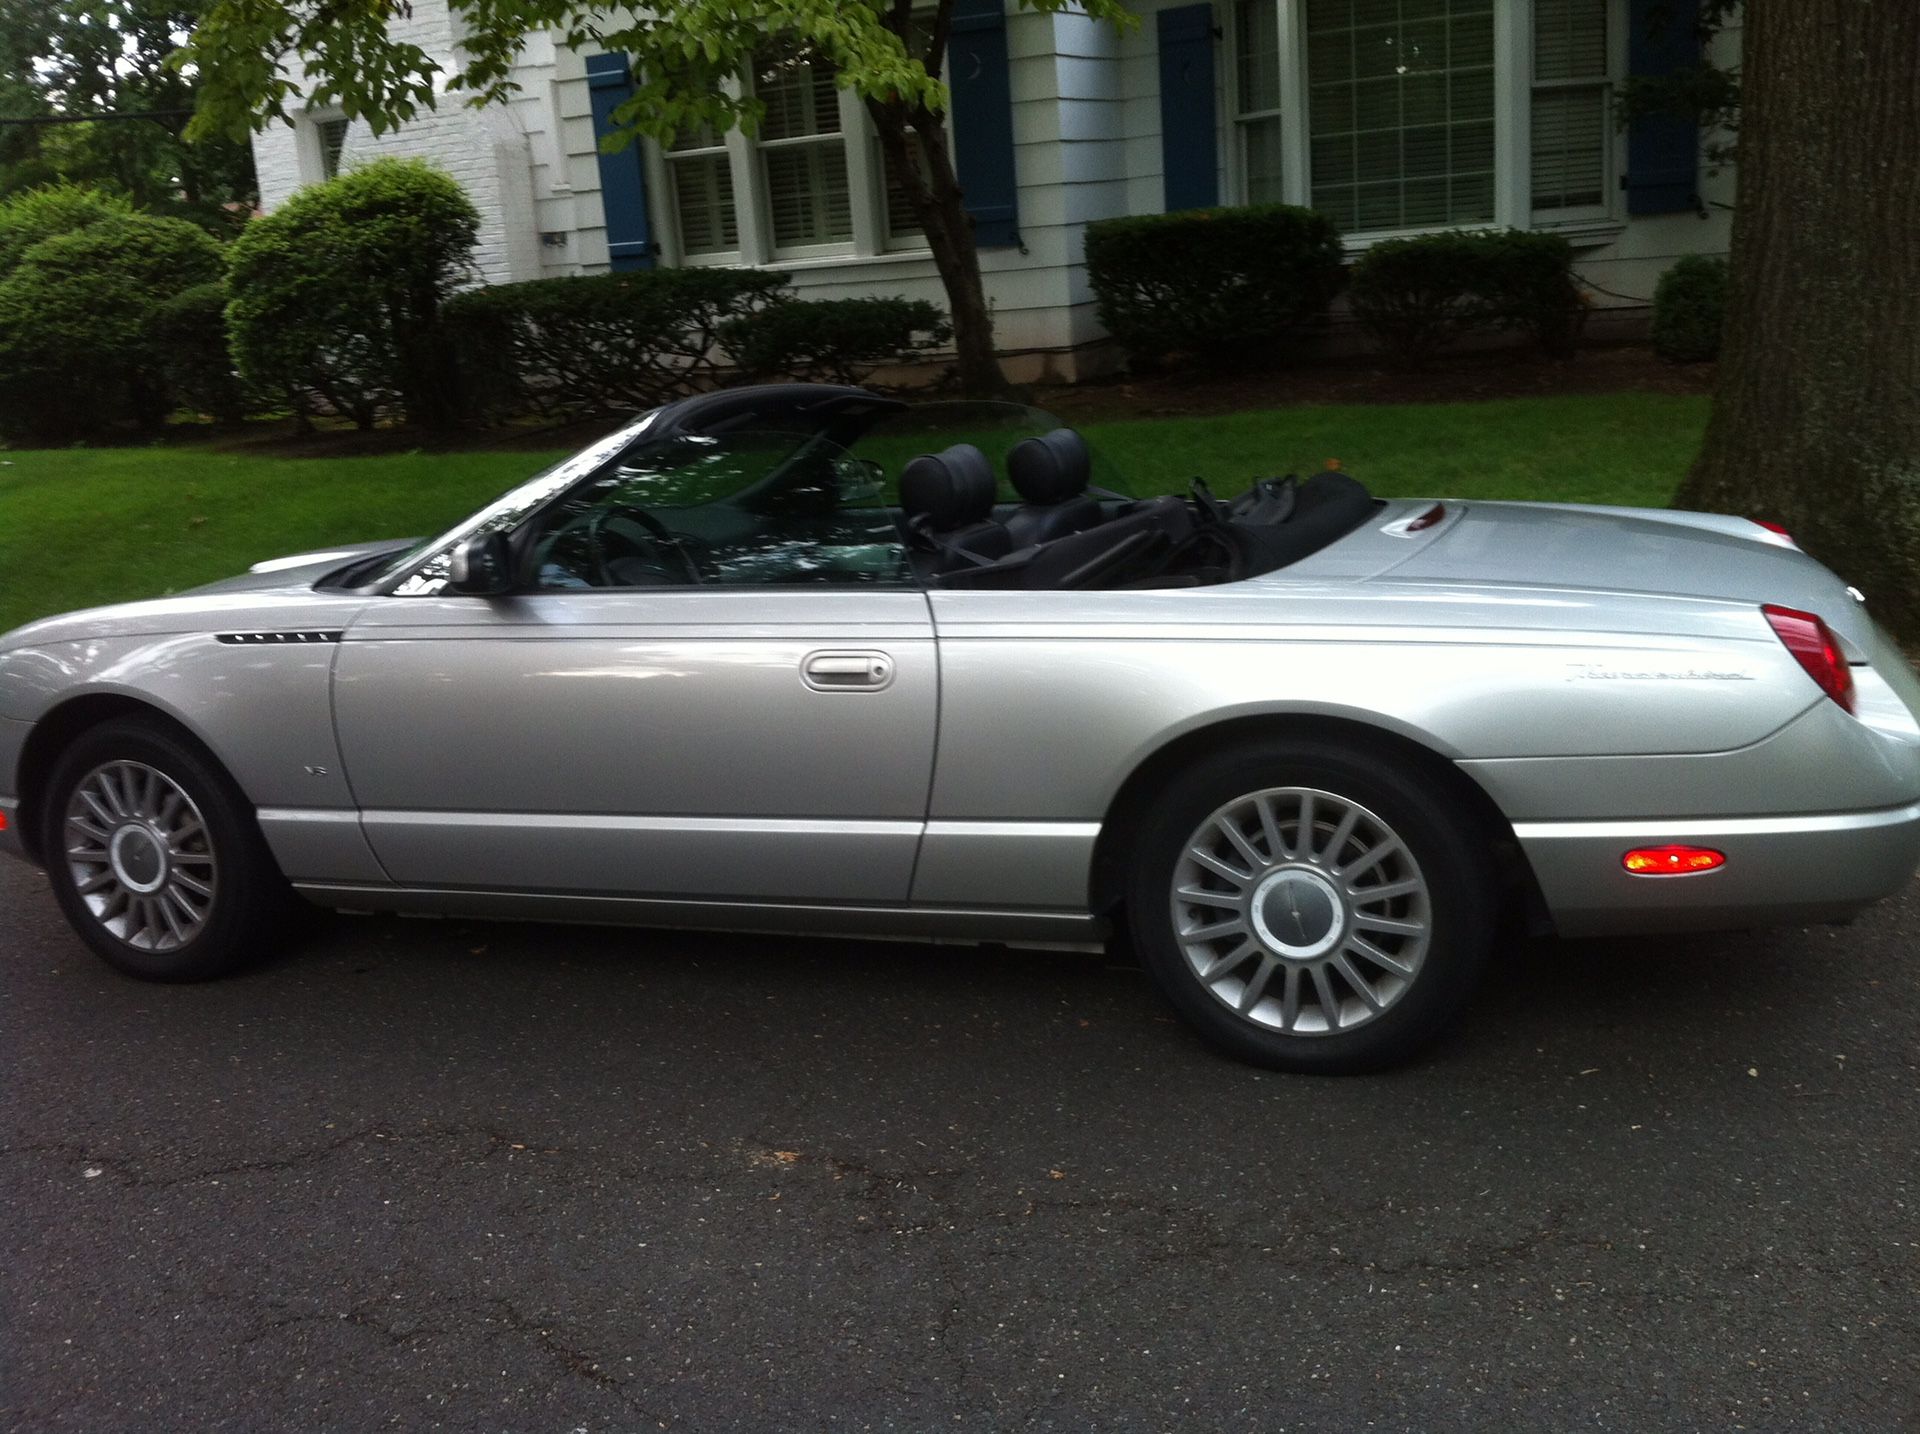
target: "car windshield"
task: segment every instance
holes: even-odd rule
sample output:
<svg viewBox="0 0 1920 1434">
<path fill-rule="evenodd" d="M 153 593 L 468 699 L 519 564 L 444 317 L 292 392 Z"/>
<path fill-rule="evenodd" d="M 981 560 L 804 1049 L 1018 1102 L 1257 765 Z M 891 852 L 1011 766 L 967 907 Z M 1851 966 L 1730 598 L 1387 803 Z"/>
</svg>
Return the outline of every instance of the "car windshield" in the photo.
<svg viewBox="0 0 1920 1434">
<path fill-rule="evenodd" d="M 400 591 L 406 595 L 436 589 L 444 582 L 452 549 L 462 540 L 483 532 L 511 529 L 533 511 L 613 459 L 642 437 L 657 415 L 656 409 L 523 481 L 449 531 L 420 544 L 382 566 L 366 583 L 384 584 L 418 567 Z"/>
<path fill-rule="evenodd" d="M 892 513 L 880 503 L 884 488 L 879 473 L 819 433 L 734 429 L 722 434 L 684 434 L 638 444 L 536 517 L 528 534 L 535 585 L 544 590 L 697 584 L 742 585 L 905 582 L 911 578 L 902 532 Z"/>
</svg>

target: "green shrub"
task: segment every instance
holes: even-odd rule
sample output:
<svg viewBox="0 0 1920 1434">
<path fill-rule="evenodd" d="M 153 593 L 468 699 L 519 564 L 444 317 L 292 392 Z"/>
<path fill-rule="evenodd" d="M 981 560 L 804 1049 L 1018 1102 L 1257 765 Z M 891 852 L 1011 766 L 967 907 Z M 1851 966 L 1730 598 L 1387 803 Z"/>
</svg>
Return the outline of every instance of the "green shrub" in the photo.
<svg viewBox="0 0 1920 1434">
<path fill-rule="evenodd" d="M 480 220 L 457 181 L 419 161 L 383 159 L 297 192 L 277 210 L 248 224 L 232 245 L 227 320 L 234 357 L 242 378 L 263 392 L 283 394 L 305 410 L 318 402 L 368 428 L 385 412 L 435 426 L 459 419 L 462 405 L 441 309 L 456 287 L 468 278 Z"/>
<path fill-rule="evenodd" d="M 1350 303 L 1355 318 L 1372 339 L 1397 363 L 1416 367 L 1474 332 L 1501 330 L 1525 332 L 1546 351 L 1559 357 L 1570 353 L 1584 324 L 1586 305 L 1571 272 L 1571 247 L 1562 236 L 1512 230 L 1503 232 L 1455 231 L 1377 243 L 1356 261 L 1351 274 Z"/>
<path fill-rule="evenodd" d="M 203 230 L 183 221 L 130 213 L 38 241 L 0 283 L 0 423 L 12 431 L 59 439 L 83 436 L 125 418 L 156 426 L 172 407 L 154 322 L 165 304 L 183 288 L 216 280 L 223 266 L 220 248 Z"/>
<path fill-rule="evenodd" d="M 773 304 L 788 283 L 784 275 L 749 269 L 691 268 L 646 270 L 543 280 L 475 289 L 460 295 L 448 305 L 449 324 L 468 390 L 498 396 L 508 389 L 545 412 L 579 412 L 627 406 L 651 407 L 676 396 L 715 386 L 722 378 L 721 331 Z"/>
<path fill-rule="evenodd" d="M 722 326 L 721 341 L 746 379 L 808 381 L 862 384 L 875 369 L 920 357 L 950 339 L 952 330 L 940 308 L 927 301 L 894 296 L 809 301 L 797 300 L 778 303 Z"/>
<path fill-rule="evenodd" d="M 12 271 L 30 248 L 46 238 L 77 231 L 101 222 L 131 218 L 136 211 L 126 198 L 76 184 L 58 183 L 20 193 L 0 202 L 0 277 Z"/>
<path fill-rule="evenodd" d="M 1305 332 L 1323 324 L 1328 306 L 1343 285 L 1342 249 L 1332 221 L 1308 210 L 1277 204 L 1103 220 L 1087 226 L 1086 265 L 1101 322 L 1131 356 L 1147 361 L 1171 352 L 1187 352 L 1215 362 L 1270 358 Z"/>
<path fill-rule="evenodd" d="M 1726 304 L 1729 267 L 1725 259 L 1692 254 L 1678 259 L 1659 280 L 1654 297 L 1651 338 L 1655 350 L 1664 357 L 1681 363 L 1714 360 L 1719 356 Z"/>
<path fill-rule="evenodd" d="M 224 316 L 229 297 L 224 283 L 209 282 L 189 288 L 163 302 L 156 311 L 148 333 L 164 377 L 175 401 L 226 423 L 238 422 L 250 407 L 246 390 L 234 369 Z"/>
</svg>

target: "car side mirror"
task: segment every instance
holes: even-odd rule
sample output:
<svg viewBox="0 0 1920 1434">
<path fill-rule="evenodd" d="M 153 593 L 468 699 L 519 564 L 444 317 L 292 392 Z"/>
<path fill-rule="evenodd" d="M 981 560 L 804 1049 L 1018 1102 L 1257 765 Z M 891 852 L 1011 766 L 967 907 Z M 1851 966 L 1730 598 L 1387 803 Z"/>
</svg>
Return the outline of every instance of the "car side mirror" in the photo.
<svg viewBox="0 0 1920 1434">
<path fill-rule="evenodd" d="M 456 545 L 450 556 L 447 590 L 459 594 L 489 596 L 507 593 L 511 586 L 511 558 L 506 535 L 498 530 L 469 536 Z"/>
</svg>

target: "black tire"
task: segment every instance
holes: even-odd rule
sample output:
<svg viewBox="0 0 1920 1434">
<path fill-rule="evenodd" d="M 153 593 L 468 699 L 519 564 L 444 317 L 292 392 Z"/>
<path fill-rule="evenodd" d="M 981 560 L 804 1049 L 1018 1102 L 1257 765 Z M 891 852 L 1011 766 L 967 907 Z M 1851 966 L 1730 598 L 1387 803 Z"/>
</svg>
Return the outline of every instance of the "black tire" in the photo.
<svg viewBox="0 0 1920 1434">
<path fill-rule="evenodd" d="M 229 974 L 266 950 L 295 899 L 264 841 L 252 808 L 232 780 L 200 747 L 163 722 L 124 717 L 89 730 L 71 744 L 55 764 L 45 789 L 40 835 L 49 881 L 66 917 L 83 940 L 109 964 L 127 975 L 156 982 L 194 982 Z M 159 774 L 193 804 L 205 834 L 192 839 L 193 849 L 211 856 L 213 879 L 200 924 L 187 938 L 165 949 L 151 949 L 123 938 L 90 906 L 74 864 L 69 858 L 68 810 L 78 788 L 94 774 L 117 764 L 131 764 L 119 771 L 147 769 Z"/>
<path fill-rule="evenodd" d="M 1409 1060 L 1437 1037 L 1472 992 L 1490 951 L 1499 913 L 1498 887 L 1489 870 L 1490 836 L 1483 821 L 1415 767 L 1393 756 L 1325 740 L 1273 740 L 1226 749 L 1187 768 L 1155 799 L 1131 850 L 1126 910 L 1132 944 L 1145 970 L 1180 1015 L 1215 1048 L 1254 1065 L 1301 1073 L 1348 1074 L 1379 1070 Z M 1339 875 L 1339 861 L 1302 873 L 1313 854 L 1294 859 L 1301 819 L 1329 844 L 1339 828 L 1295 807 L 1305 790 L 1331 815 L 1362 808 L 1342 850 L 1358 854 L 1346 865 L 1363 868 L 1367 837 L 1392 854 L 1375 864 L 1399 878 Z M 1223 841 L 1220 851 L 1251 878 L 1209 877 L 1188 850 L 1204 826 Z M 1408 964 L 1407 977 L 1348 950 L 1345 933 L 1360 935 Z M 1346 882 L 1404 886 L 1408 877 L 1425 887 L 1406 897 L 1352 899 Z M 1314 966 L 1320 967 L 1337 1014 L 1355 1024 L 1309 1030 L 1327 1003 L 1316 993 Z M 1210 818 L 1225 813 L 1249 839 L 1258 862 L 1242 856 Z M 1397 915 L 1423 934 L 1384 937 L 1369 929 L 1372 917 Z M 1298 810 L 1300 820 L 1278 822 L 1279 858 L 1258 814 L 1262 792 L 1269 816 Z M 1208 943 L 1196 940 L 1216 905 L 1222 927 L 1239 921 L 1242 928 Z M 1176 873 L 1189 893 L 1198 883 L 1218 899 L 1203 907 L 1174 895 Z M 1301 907 L 1320 899 L 1303 888 L 1318 880 L 1325 889 L 1324 923 Z M 1327 963 L 1341 960 L 1362 978 L 1370 998 Z M 1270 994 L 1276 979 L 1300 997 L 1291 1007 Z M 1225 956 L 1245 946 L 1250 953 L 1219 976 Z M 1316 960 L 1303 955 L 1317 942 L 1336 943 Z M 1258 1020 L 1237 1008 L 1250 994 Z M 1288 958 L 1296 929 L 1302 956 Z M 1262 907 L 1258 931 L 1252 912 Z"/>
</svg>

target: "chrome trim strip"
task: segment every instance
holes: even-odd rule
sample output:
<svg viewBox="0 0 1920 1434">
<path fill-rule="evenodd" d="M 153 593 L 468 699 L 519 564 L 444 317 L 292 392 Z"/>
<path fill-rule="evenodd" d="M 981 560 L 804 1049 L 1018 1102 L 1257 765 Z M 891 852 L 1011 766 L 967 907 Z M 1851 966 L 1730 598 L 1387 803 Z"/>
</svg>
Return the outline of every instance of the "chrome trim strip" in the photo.
<svg viewBox="0 0 1920 1434">
<path fill-rule="evenodd" d="M 1102 824 L 1036 821 L 938 820 L 926 823 L 925 834 L 930 837 L 985 837 L 1023 839 L 1030 838 L 1053 838 L 1084 841 L 1098 838 Z"/>
<path fill-rule="evenodd" d="M 1835 814 L 1814 814 L 1743 818 L 1716 818 L 1680 820 L 1548 822 L 1515 823 L 1514 830 L 1519 841 L 1611 839 L 1645 841 L 1665 838 L 1767 836 L 1838 832 L 1865 831 L 1920 822 L 1920 802 L 1901 807 Z"/>
<path fill-rule="evenodd" d="M 257 809 L 256 814 L 258 820 L 264 823 L 341 823 L 357 825 L 360 819 L 360 811 L 350 808 L 310 809 L 298 808 L 264 807 Z"/>
<path fill-rule="evenodd" d="M 919 836 L 924 824 L 916 820 L 688 817 L 684 816 L 632 816 L 616 814 L 517 813 L 367 809 L 359 814 L 367 823 L 384 826 L 423 826 L 443 828 L 479 828 L 502 827 L 609 832 L 877 836 Z"/>
</svg>

